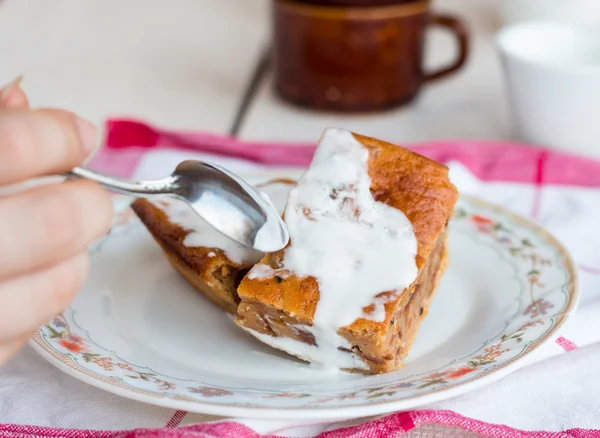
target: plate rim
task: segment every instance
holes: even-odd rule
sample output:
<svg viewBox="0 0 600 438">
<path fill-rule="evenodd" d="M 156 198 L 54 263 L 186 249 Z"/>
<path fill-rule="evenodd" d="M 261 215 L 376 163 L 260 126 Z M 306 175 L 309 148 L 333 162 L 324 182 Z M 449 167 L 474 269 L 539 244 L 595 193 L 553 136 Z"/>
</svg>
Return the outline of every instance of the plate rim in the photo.
<svg viewBox="0 0 600 438">
<path fill-rule="evenodd" d="M 493 368 L 483 372 L 475 379 L 448 387 L 441 387 L 425 394 L 420 394 L 399 400 L 375 402 L 346 406 L 319 407 L 315 406 L 297 407 L 280 407 L 236 406 L 235 404 L 211 403 L 204 400 L 183 400 L 175 397 L 163 396 L 126 385 L 113 377 L 101 376 L 80 366 L 68 355 L 53 351 L 42 339 L 38 330 L 29 341 L 29 345 L 46 360 L 63 372 L 102 390 L 137 401 L 167 408 L 220 416 L 258 418 L 273 418 L 337 420 L 385 414 L 402 410 L 410 409 L 444 400 L 473 391 L 503 378 L 527 364 L 527 360 L 542 345 L 558 334 L 568 319 L 574 312 L 580 300 L 579 279 L 573 258 L 564 245 L 548 231 L 539 224 L 505 208 L 469 195 L 459 195 L 463 200 L 507 217 L 512 221 L 532 231 L 559 252 L 561 263 L 571 280 L 565 287 L 568 298 L 563 310 L 555 316 L 553 325 L 537 339 L 528 344 L 520 354 Z M 290 172 L 269 170 L 269 171 L 244 174 L 244 178 L 266 177 Z"/>
</svg>

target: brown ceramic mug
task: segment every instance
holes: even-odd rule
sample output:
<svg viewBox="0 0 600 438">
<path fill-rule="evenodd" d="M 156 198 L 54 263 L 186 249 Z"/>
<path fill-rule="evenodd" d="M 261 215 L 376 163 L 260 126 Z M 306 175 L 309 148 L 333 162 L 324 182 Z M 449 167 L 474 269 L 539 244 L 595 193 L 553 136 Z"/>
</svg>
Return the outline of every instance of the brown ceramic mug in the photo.
<svg viewBox="0 0 600 438">
<path fill-rule="evenodd" d="M 423 83 L 444 77 L 459 70 L 466 62 L 468 54 L 468 34 L 461 21 L 451 16 L 431 13 L 429 0 L 405 1 L 398 0 L 393 4 L 374 6 L 354 6 L 314 4 L 305 0 L 273 0 L 273 6 L 275 89 L 284 99 L 299 105 L 317 109 L 344 111 L 365 111 L 389 108 L 407 103 L 414 99 Z M 423 66 L 424 41 L 426 30 L 431 25 L 444 27 L 454 34 L 458 43 L 458 56 L 451 64 L 437 71 L 425 72 Z"/>
</svg>

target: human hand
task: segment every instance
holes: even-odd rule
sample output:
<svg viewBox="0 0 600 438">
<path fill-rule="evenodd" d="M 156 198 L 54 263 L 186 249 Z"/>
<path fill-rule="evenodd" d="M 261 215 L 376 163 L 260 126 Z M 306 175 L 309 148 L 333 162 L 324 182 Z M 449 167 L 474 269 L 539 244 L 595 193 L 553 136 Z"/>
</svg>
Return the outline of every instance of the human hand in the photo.
<svg viewBox="0 0 600 438">
<path fill-rule="evenodd" d="M 48 184 L 0 197 L 0 365 L 4 363 L 25 344 L 36 328 L 64 310 L 80 288 L 87 274 L 88 266 L 87 245 L 108 231 L 112 216 L 112 206 L 108 193 L 98 185 L 87 181 L 69 181 L 64 183 Z M 96 130 L 91 124 L 66 111 L 53 109 L 31 110 L 26 96 L 17 80 L 0 90 L 0 188 L 37 177 L 59 174 L 81 164 L 94 149 L 96 142 Z"/>
</svg>

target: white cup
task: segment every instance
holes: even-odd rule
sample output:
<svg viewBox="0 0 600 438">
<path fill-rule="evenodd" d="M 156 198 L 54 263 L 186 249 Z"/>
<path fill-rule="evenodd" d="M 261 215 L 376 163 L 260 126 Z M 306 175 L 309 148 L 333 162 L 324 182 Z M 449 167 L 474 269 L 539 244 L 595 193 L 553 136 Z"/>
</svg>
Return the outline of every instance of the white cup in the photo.
<svg viewBox="0 0 600 438">
<path fill-rule="evenodd" d="M 600 0 L 498 0 L 498 4 L 502 21 L 506 25 L 529 21 L 554 21 L 567 22 L 591 25 L 600 24 Z"/>
<path fill-rule="evenodd" d="M 600 157 L 600 28 L 585 27 L 563 23 L 530 22 L 518 24 L 502 29 L 495 38 L 502 58 L 506 76 L 506 83 L 516 129 L 521 139 L 529 143 L 579 154 Z"/>
</svg>

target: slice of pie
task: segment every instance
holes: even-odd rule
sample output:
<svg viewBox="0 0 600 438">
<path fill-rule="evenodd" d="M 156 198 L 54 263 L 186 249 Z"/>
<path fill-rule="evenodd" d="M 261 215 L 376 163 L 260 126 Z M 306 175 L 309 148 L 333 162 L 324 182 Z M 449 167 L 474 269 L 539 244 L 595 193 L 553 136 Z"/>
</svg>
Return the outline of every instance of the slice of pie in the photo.
<svg viewBox="0 0 600 438">
<path fill-rule="evenodd" d="M 165 198 L 154 201 L 139 199 L 132 203 L 132 208 L 164 251 L 172 266 L 191 284 L 208 298 L 228 312 L 235 314 L 239 301 L 236 289 L 244 275 L 265 254 L 245 248 L 222 235 L 200 219 L 186 204 L 175 199 Z M 275 180 L 259 186 L 269 196 L 279 210 L 283 211 L 288 192 L 295 182 L 288 180 Z"/>
<path fill-rule="evenodd" d="M 290 243 L 284 250 L 266 255 L 243 279 L 239 286 L 238 325 L 262 342 L 300 358 L 326 367 L 366 373 L 381 373 L 391 371 L 401 367 L 447 264 L 447 227 L 457 198 L 457 191 L 449 180 L 446 167 L 401 147 L 341 130 L 328 129 L 323 134 L 311 166 L 290 193 L 284 215 L 290 234 Z"/>
</svg>

